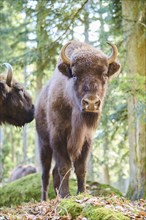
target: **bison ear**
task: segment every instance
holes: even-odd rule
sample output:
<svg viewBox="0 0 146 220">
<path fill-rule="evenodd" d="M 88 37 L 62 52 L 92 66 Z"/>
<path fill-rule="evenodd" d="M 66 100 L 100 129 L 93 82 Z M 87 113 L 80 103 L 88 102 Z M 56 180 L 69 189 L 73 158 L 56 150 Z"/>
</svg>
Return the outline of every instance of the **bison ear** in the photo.
<svg viewBox="0 0 146 220">
<path fill-rule="evenodd" d="M 114 77 L 112 76 L 117 76 L 119 73 L 121 65 L 117 62 L 114 62 L 110 64 L 109 63 L 108 76 L 110 78 Z"/>
<path fill-rule="evenodd" d="M 60 63 L 58 66 L 59 71 L 64 75 L 70 78 L 72 77 L 72 74 L 70 66 L 64 63 Z"/>
</svg>

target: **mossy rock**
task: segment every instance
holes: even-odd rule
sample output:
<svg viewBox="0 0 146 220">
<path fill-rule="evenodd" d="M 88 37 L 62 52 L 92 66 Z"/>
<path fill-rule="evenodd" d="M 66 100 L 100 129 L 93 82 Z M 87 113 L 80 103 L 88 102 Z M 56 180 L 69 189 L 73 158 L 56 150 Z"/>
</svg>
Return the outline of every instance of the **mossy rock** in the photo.
<svg viewBox="0 0 146 220">
<path fill-rule="evenodd" d="M 75 219 L 79 216 L 82 216 L 88 219 L 89 220 L 126 220 L 130 220 L 130 218 L 125 216 L 120 212 L 114 211 L 110 209 L 104 207 L 100 207 L 85 203 L 81 204 L 77 202 L 79 198 L 80 200 L 86 196 L 87 198 L 87 195 L 78 195 L 80 196 L 73 197 L 66 199 L 61 200 L 60 204 L 59 205 L 58 210 L 60 214 L 60 216 L 66 216 L 69 212 L 69 214 L 71 217 L 71 219 Z"/>
<path fill-rule="evenodd" d="M 2 187 L 0 187 L 0 207 L 5 206 L 18 205 L 24 203 L 22 202 L 36 201 L 40 201 L 41 195 L 41 176 L 38 172 L 37 174 L 31 174 L 15 181 L 10 183 L 8 183 Z M 88 182 L 87 185 L 87 192 L 95 196 L 106 196 L 111 194 L 122 195 L 119 191 L 108 185 L 101 184 L 97 183 Z M 70 187 L 71 195 L 76 195 L 77 187 L 76 180 L 70 180 Z M 49 199 L 55 198 L 55 195 L 53 187 L 52 179 L 51 178 L 50 185 L 48 195 Z"/>
<path fill-rule="evenodd" d="M 92 195 L 95 196 L 105 196 L 113 194 L 115 194 L 119 196 L 122 196 L 122 193 L 117 189 L 109 185 L 105 184 L 101 184 L 97 182 L 95 182 L 87 181 L 87 192 Z"/>
</svg>

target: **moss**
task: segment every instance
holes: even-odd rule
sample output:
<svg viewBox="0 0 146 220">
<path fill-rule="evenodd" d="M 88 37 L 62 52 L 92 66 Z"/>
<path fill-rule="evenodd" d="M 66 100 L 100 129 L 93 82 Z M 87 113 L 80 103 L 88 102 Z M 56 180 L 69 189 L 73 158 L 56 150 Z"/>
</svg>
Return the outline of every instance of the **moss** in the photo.
<svg viewBox="0 0 146 220">
<path fill-rule="evenodd" d="M 122 193 L 117 189 L 109 185 L 105 184 L 101 184 L 97 182 L 93 182 L 89 181 L 87 183 L 87 191 L 94 196 L 106 196 L 111 194 L 115 194 L 121 196 L 122 196 Z"/>
<path fill-rule="evenodd" d="M 146 201 L 146 186 L 145 188 L 143 196 L 143 200 L 144 198 Z"/>
<path fill-rule="evenodd" d="M 31 174 L 13 182 L 7 184 L 0 188 L 0 207 L 3 206 L 7 206 L 16 205 L 20 204 L 24 202 L 28 202 L 32 200 L 35 201 L 40 201 L 41 195 L 41 176 L 38 172 L 37 174 Z M 119 196 L 119 191 L 118 191 L 111 187 L 107 185 L 103 185 L 98 183 L 91 183 L 91 181 L 88 185 L 88 193 L 94 195 L 94 196 L 101 195 L 118 194 Z M 71 180 L 70 183 L 70 187 L 71 195 L 76 195 L 77 187 L 76 180 Z M 48 195 L 49 199 L 55 198 L 55 193 L 53 187 L 52 179 L 51 178 L 50 185 Z"/>
<path fill-rule="evenodd" d="M 32 200 L 35 201 L 40 201 L 41 195 L 41 178 L 40 174 L 33 174 L 26 176 L 13 182 L 9 183 L 4 186 L 0 188 L 0 207 L 3 206 L 8 206 L 21 204 L 23 202 L 28 202 Z M 54 198 L 55 196 L 54 190 L 53 189 L 52 184 L 50 184 L 49 197 L 50 198 Z"/>
<path fill-rule="evenodd" d="M 61 216 L 67 215 L 68 213 L 71 215 L 72 219 L 74 219 L 78 216 L 81 215 L 87 218 L 89 219 L 87 220 L 124 220 L 128 220 L 130 219 L 122 214 L 123 213 L 116 212 L 107 208 L 94 206 L 95 205 L 90 205 L 85 203 L 81 203 L 81 204 L 76 201 L 81 200 L 89 197 L 91 196 L 87 195 L 82 194 L 80 195 L 75 197 L 71 197 L 67 199 L 62 199 L 59 205 L 58 210 Z"/>
<path fill-rule="evenodd" d="M 31 174 L 31 175 L 7 184 L 0 189 L 0 206 L 4 206 L 5 205 L 7 206 L 19 204 L 23 201 L 23 202 L 27 202 L 31 200 L 31 199 L 36 200 L 37 200 L 38 197 L 40 197 L 40 191 L 37 189 L 40 189 L 41 183 L 40 185 L 39 175 Z"/>
<path fill-rule="evenodd" d="M 110 209 L 98 207 L 88 206 L 89 207 L 85 207 L 83 211 L 83 216 L 87 217 L 90 220 L 96 220 L 94 219 L 99 220 L 129 220 L 129 218 L 125 216 L 121 213 L 110 210 Z"/>
<path fill-rule="evenodd" d="M 69 213 L 74 220 L 77 216 L 79 216 L 82 211 L 82 209 L 81 205 L 75 202 L 74 199 L 75 198 L 71 198 L 69 199 L 62 199 L 61 203 L 59 205 L 58 209 L 59 213 L 61 216 L 66 215 Z"/>
</svg>

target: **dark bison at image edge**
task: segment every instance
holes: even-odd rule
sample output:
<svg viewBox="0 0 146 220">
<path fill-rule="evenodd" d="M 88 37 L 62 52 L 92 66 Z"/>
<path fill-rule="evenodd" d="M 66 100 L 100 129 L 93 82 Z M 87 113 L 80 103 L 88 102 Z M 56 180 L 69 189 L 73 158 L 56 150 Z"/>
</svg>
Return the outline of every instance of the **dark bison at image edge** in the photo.
<svg viewBox="0 0 146 220">
<path fill-rule="evenodd" d="M 36 123 L 36 127 L 38 135 L 38 141 L 40 153 L 40 157 L 42 168 L 42 201 L 47 199 L 50 170 L 52 158 L 53 157 L 55 161 L 55 165 L 53 171 L 53 182 L 55 191 L 59 189 L 59 193 L 61 197 L 65 197 L 69 195 L 69 182 L 70 170 L 73 165 L 77 179 L 78 190 L 77 193 L 85 192 L 87 163 L 93 137 L 93 135 L 97 127 L 102 110 L 103 103 L 109 79 L 119 71 L 120 65 L 117 61 L 117 57 L 118 51 L 116 46 L 110 43 L 109 44 L 112 48 L 112 53 L 110 58 L 101 51 L 87 44 L 76 41 L 71 41 L 64 46 L 61 51 L 59 60 L 52 78 L 47 83 L 42 90 L 38 99 L 35 113 Z"/>
<path fill-rule="evenodd" d="M 34 118 L 34 106 L 32 103 L 32 98 L 23 86 L 13 78 L 13 74 L 12 67 L 9 63 L 4 63 L 4 64 L 7 68 L 7 73 L 5 74 L 0 74 L 0 126 L 2 123 L 6 123 L 17 126 L 22 126 L 26 123 L 27 123 L 31 122 Z"/>
</svg>

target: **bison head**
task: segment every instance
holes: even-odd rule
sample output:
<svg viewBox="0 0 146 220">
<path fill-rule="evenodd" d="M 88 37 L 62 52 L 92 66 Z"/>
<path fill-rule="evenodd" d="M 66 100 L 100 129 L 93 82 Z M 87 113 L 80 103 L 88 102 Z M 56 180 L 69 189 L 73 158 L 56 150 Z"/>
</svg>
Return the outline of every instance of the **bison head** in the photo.
<svg viewBox="0 0 146 220">
<path fill-rule="evenodd" d="M 7 67 L 7 74 L 1 74 L 0 77 L 0 124 L 3 123 L 8 123 L 12 125 L 19 126 L 23 126 L 24 124 L 32 121 L 34 117 L 34 106 L 32 103 L 32 99 L 28 93 L 20 83 L 16 82 L 13 78 L 11 65 L 7 63 L 3 64 Z"/>
<path fill-rule="evenodd" d="M 80 110 L 85 113 L 87 112 L 96 113 L 100 112 L 101 110 L 103 100 L 107 86 L 108 79 L 115 75 L 120 68 L 120 64 L 116 60 L 118 52 L 117 48 L 114 44 L 109 43 L 112 47 L 113 51 L 110 57 L 107 56 L 102 52 L 87 44 L 85 44 L 75 41 L 73 41 L 68 43 L 62 48 L 61 53 L 61 61 L 58 67 L 61 73 L 68 77 L 70 81 L 70 85 L 73 96 Z"/>
</svg>

